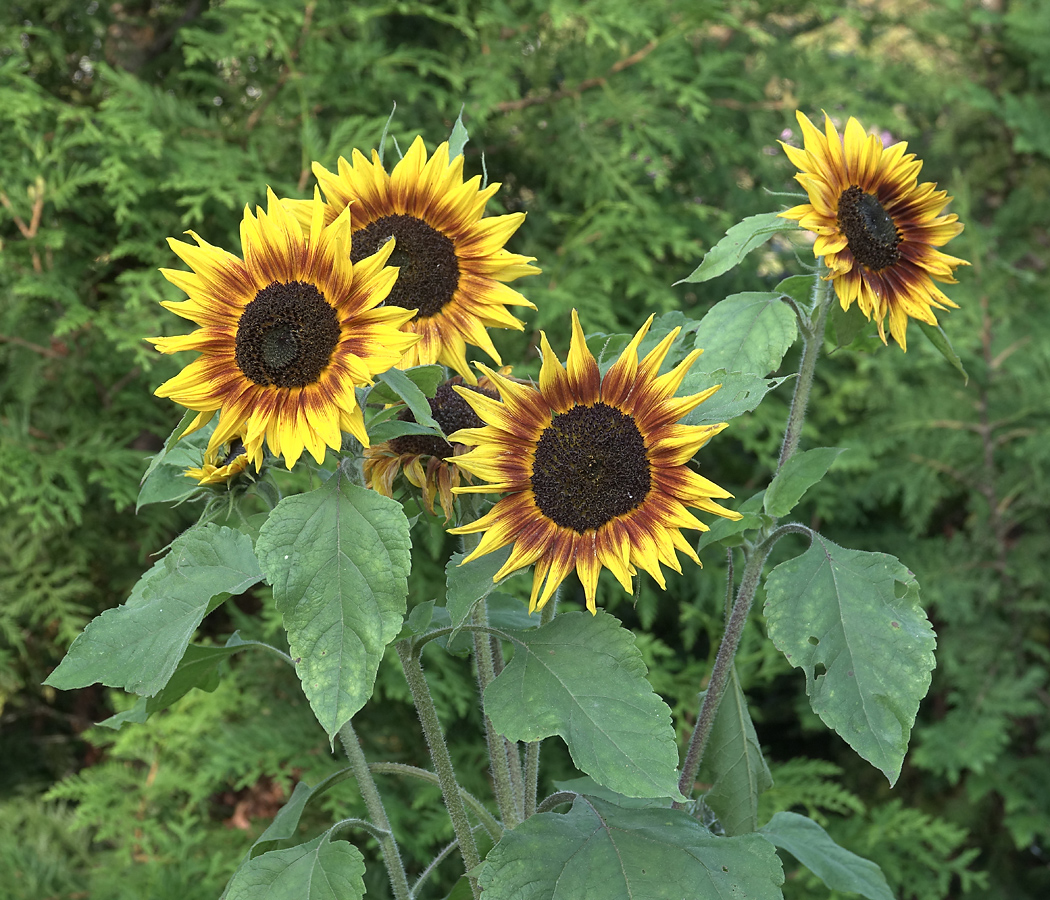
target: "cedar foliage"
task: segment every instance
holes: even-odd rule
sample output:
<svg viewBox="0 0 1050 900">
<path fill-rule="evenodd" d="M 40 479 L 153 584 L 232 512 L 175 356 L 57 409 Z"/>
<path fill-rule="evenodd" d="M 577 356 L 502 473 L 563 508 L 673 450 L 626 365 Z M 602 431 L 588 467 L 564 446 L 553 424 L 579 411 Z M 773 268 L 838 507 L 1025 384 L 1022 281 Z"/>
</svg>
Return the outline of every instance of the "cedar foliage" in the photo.
<svg viewBox="0 0 1050 900">
<path fill-rule="evenodd" d="M 194 693 L 144 726 L 85 731 L 124 701 L 95 691 L 62 698 L 38 687 L 88 616 L 123 601 L 146 559 L 195 517 L 194 509 L 133 511 L 138 477 L 179 414 L 150 391 L 178 369 L 141 340 L 180 327 L 157 303 L 177 296 L 156 270 L 176 263 L 164 240 L 192 228 L 213 243 L 234 248 L 242 206 L 262 202 L 267 184 L 284 196 L 309 196 L 311 159 L 333 168 L 338 156 L 375 147 L 395 101 L 391 135 L 402 148 L 418 132 L 432 145 L 447 135 L 462 105 L 472 136 L 466 167 L 504 183 L 495 204 L 529 214 L 511 249 L 536 256 L 545 273 L 522 288 L 539 310 L 528 319 L 531 336 L 577 308 L 589 330 L 633 331 L 644 313 L 705 307 L 746 284 L 775 284 L 792 261 L 790 248 L 773 244 L 739 271 L 703 285 L 671 288 L 733 222 L 777 205 L 763 190 L 789 190 L 791 168 L 775 143 L 798 109 L 857 117 L 903 138 L 926 160 L 923 176 L 948 188 L 967 229 L 951 251 L 973 262 L 950 294 L 963 307 L 943 320 L 971 378 L 965 386 L 916 335 L 906 357 L 863 333 L 856 344 L 873 352 L 826 361 L 809 416 L 823 443 L 854 447 L 803 510 L 839 543 L 896 553 L 916 572 L 939 634 L 938 665 L 901 781 L 893 794 L 832 736 L 811 726 L 800 683 L 766 641 L 745 641 L 738 663 L 778 785 L 765 799 L 769 811 L 799 807 L 820 818 L 837 841 L 878 862 L 899 897 L 1043 897 L 1050 888 L 1050 779 L 1046 774 L 1050 626 L 1041 562 L 1047 555 L 1048 286 L 1045 199 L 1050 193 L 1050 2 L 935 0 L 924 4 L 736 2 L 434 2 L 43 0 L 6 4 L 0 14 L 0 511 L 0 688 L 8 769 L 3 784 L 0 878 L 17 896 L 215 897 L 246 844 L 238 824 L 257 834 L 296 778 L 314 782 L 336 766 L 295 690 L 264 664 L 236 663 L 213 694 Z M 643 590 L 636 609 L 609 595 L 605 604 L 645 633 L 640 644 L 675 715 L 692 708 L 722 622 L 721 562 L 705 555 L 706 569 L 671 580 L 667 596 Z M 784 416 L 774 397 L 713 448 L 721 482 L 744 500 L 764 475 L 752 463 Z M 430 785 L 391 782 L 390 814 L 410 858 L 421 859 L 451 837 Z M 385 714 L 368 731 L 385 756 L 420 762 L 403 684 L 380 682 Z M 477 719 L 469 670 L 448 665 L 439 674 L 444 721 Z M 272 625 L 265 591 L 228 608 L 228 629 L 263 636 Z M 417 545 L 434 547 L 435 584 L 440 584 L 442 535 L 416 533 Z M 481 747 L 457 744 L 463 771 L 480 771 Z M 333 796 L 342 816 L 355 814 L 352 789 Z M 497 346 L 520 358 L 516 336 L 496 335 Z M 788 896 L 802 896 L 807 884 L 789 879 Z"/>
</svg>

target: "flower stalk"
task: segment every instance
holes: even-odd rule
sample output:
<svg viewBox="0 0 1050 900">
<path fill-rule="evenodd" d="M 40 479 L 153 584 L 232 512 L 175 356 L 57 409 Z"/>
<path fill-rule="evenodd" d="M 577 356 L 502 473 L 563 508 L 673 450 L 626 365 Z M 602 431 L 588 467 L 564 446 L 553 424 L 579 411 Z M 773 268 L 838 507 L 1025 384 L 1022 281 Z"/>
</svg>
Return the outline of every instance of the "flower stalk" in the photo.
<svg viewBox="0 0 1050 900">
<path fill-rule="evenodd" d="M 821 278 L 828 271 L 821 260 L 816 272 L 812 294 L 813 304 L 808 317 L 804 315 L 798 318 L 803 338 L 803 350 L 788 419 L 777 468 L 778 473 L 796 451 L 800 440 L 817 361 L 823 344 L 825 328 L 831 300 L 834 295 L 832 281 Z"/>
<path fill-rule="evenodd" d="M 690 796 L 733 666 L 735 657 L 761 578 L 764 563 L 776 541 L 787 530 L 762 529 L 756 543 L 745 549 L 745 567 L 716 657 L 709 682 L 682 766 L 678 789 L 685 796 Z M 834 292 L 832 282 L 821 277 L 827 272 L 822 260 L 815 273 L 811 309 L 798 317 L 803 339 L 803 350 L 778 464 L 778 473 L 798 449 L 814 377 L 816 363 L 822 347 L 827 318 Z"/>
<path fill-rule="evenodd" d="M 435 705 L 419 660 L 409 641 L 399 641 L 397 648 L 404 672 L 424 734 L 441 788 L 445 806 L 450 815 L 474 900 L 480 899 L 480 889 L 476 877 L 470 874 L 481 862 L 475 839 L 468 818 Z"/>
<path fill-rule="evenodd" d="M 349 720 L 339 731 L 340 740 L 374 826 L 378 830 L 374 833 L 379 843 L 395 900 L 411 900 L 412 896 L 404 866 L 382 800 L 356 733 Z"/>
<path fill-rule="evenodd" d="M 484 718 L 487 744 L 495 793 L 501 819 L 507 827 L 513 827 L 522 821 L 523 810 L 517 799 L 511 772 L 511 765 L 517 765 L 519 783 L 521 778 L 519 761 L 512 761 L 508 754 L 508 747 L 502 737 L 496 733 L 489 716 L 485 713 Z M 493 649 L 490 634 L 476 629 L 473 633 L 479 692 L 483 705 L 485 690 L 495 677 Z M 472 615 L 472 624 L 481 628 L 488 626 L 487 604 L 482 600 L 475 605 Z"/>
</svg>

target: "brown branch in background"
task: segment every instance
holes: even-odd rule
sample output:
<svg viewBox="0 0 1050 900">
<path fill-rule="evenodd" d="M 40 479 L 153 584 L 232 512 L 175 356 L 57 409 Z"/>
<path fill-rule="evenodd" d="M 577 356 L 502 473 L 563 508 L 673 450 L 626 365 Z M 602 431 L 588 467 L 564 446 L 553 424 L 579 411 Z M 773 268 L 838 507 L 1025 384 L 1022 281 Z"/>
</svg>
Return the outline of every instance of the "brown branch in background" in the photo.
<svg viewBox="0 0 1050 900">
<path fill-rule="evenodd" d="M 58 346 L 46 347 L 17 336 L 9 335 L 0 335 L 0 343 L 8 343 L 17 345 L 26 348 L 37 354 L 48 358 L 59 359 L 68 355 L 68 349 L 63 343 Z"/>
<path fill-rule="evenodd" d="M 115 396 L 135 378 L 139 375 L 141 370 L 139 366 L 135 366 L 123 376 L 111 385 L 108 389 L 104 390 L 99 389 L 100 401 L 103 408 L 107 409 L 111 408 Z"/>
<path fill-rule="evenodd" d="M 510 112 L 572 96 L 577 96 L 583 92 L 592 88 L 605 85 L 609 76 L 636 64 L 642 60 L 658 46 L 657 40 L 653 39 L 641 49 L 630 55 L 619 60 L 611 66 L 607 75 L 586 79 L 571 87 L 540 95 L 529 96 L 512 101 L 506 101 L 496 104 L 495 109 L 500 112 Z"/>
<path fill-rule="evenodd" d="M 17 227 L 22 235 L 27 241 L 35 238 L 38 232 L 42 216 L 46 183 L 42 177 L 38 176 L 28 192 L 33 199 L 33 208 L 30 223 L 28 227 L 16 212 L 7 194 L 0 190 L 0 203 L 10 212 Z M 42 272 L 42 266 L 38 251 L 33 247 L 32 256 L 34 271 L 38 273 Z"/>
</svg>

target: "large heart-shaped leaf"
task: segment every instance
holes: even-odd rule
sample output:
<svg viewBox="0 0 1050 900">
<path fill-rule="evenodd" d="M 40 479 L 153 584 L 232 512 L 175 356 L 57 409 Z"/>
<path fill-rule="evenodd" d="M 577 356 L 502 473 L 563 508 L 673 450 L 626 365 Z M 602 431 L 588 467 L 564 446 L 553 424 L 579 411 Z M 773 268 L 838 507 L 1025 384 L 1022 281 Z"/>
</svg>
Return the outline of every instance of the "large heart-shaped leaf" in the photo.
<svg viewBox="0 0 1050 900">
<path fill-rule="evenodd" d="M 533 816 L 505 834 L 486 859 L 479 878 L 486 900 L 708 900 L 782 900 L 783 869 L 772 845 L 760 836 L 716 837 L 683 811 L 665 808 L 624 808 L 598 798 L 580 796 L 567 814 L 546 813 Z"/>
<path fill-rule="evenodd" d="M 778 566 L 767 576 L 765 613 L 770 637 L 794 667 L 803 667 L 809 698 L 814 711 L 861 755 L 885 773 L 892 786 L 899 776 L 919 702 L 927 694 L 934 665 L 935 634 L 919 603 L 919 588 L 911 572 L 892 556 L 844 549 L 818 534 L 805 554 Z"/>
<path fill-rule="evenodd" d="M 225 900 L 359 900 L 364 896 L 363 876 L 365 868 L 362 854 L 348 842 L 331 839 L 328 833 L 305 844 L 286 849 L 270 851 L 247 861 L 236 873 L 226 891 Z"/>
<path fill-rule="evenodd" d="M 297 671 L 314 713 L 331 738 L 360 709 L 372 694 L 376 672 L 386 647 L 399 633 L 406 609 L 407 579 L 411 560 L 408 522 L 400 504 L 356 485 L 339 469 L 324 485 L 314 491 L 283 499 L 270 515 L 258 538 L 259 559 L 273 588 L 277 608 L 282 613 Z"/>
<path fill-rule="evenodd" d="M 263 575 L 253 551 L 250 538 L 229 528 L 211 524 L 191 529 L 174 541 L 168 554 L 142 575 L 125 604 L 96 616 L 71 646 L 65 658 L 45 683 L 62 690 L 83 687 L 96 682 L 152 698 L 169 682 L 203 616 L 229 596 L 239 594 L 261 580 Z"/>
<path fill-rule="evenodd" d="M 532 742 L 557 734 L 563 738 L 577 767 L 601 784 L 629 797 L 681 797 L 677 787 L 677 749 L 669 709 L 646 680 L 646 669 L 631 632 L 621 627 L 616 619 L 600 610 L 596 616 L 580 612 L 558 615 L 551 623 L 535 630 L 509 632 L 515 641 L 514 658 L 484 692 L 485 709 L 497 731 L 512 741 Z"/>
<path fill-rule="evenodd" d="M 695 365 L 698 370 L 708 372 L 721 368 L 729 372 L 751 373 L 763 377 L 779 367 L 784 355 L 797 337 L 797 324 L 794 312 L 781 298 L 780 292 L 766 293 L 743 293 L 729 296 L 712 307 L 704 317 L 697 330 L 695 346 L 705 351 Z"/>
<path fill-rule="evenodd" d="M 206 692 L 213 692 L 219 683 L 219 664 L 248 645 L 220 647 L 206 647 L 190 644 L 167 684 L 155 697 L 142 697 L 131 709 L 115 714 L 98 724 L 118 730 L 126 723 L 142 724 L 151 715 L 172 705 L 192 689 L 197 688 Z"/>
</svg>

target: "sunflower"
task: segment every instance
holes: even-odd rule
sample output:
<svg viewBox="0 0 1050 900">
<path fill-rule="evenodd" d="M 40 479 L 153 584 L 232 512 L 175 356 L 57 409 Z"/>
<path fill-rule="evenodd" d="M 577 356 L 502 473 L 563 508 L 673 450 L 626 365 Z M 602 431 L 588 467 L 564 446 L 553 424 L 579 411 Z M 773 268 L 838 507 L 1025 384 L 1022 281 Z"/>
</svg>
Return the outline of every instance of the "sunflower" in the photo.
<svg viewBox="0 0 1050 900">
<path fill-rule="evenodd" d="M 453 487 L 459 487 L 463 474 L 456 464 L 456 457 L 468 451 L 465 445 L 426 435 L 404 435 L 379 444 L 366 450 L 364 456 L 364 473 L 367 486 L 388 497 L 392 496 L 394 479 L 402 468 L 409 482 L 422 491 L 424 506 L 434 516 L 434 498 L 438 498 L 447 523 L 452 519 L 454 511 Z M 464 428 L 482 427 L 484 423 L 453 387 L 465 385 L 463 379 L 456 376 L 439 386 L 429 402 L 432 416 L 446 435 Z M 476 386 L 465 386 L 469 390 L 496 400 L 499 396 L 488 377 L 483 377 Z M 398 416 L 401 421 L 416 421 L 407 409 Z M 510 368 L 504 367 L 499 374 L 508 375 Z"/>
<path fill-rule="evenodd" d="M 511 253 L 502 248 L 524 219 L 524 213 L 482 218 L 485 205 L 501 185 L 496 182 L 481 190 L 479 175 L 464 183 L 462 154 L 450 162 L 447 142 L 440 145 L 428 162 L 424 142 L 419 136 L 389 175 L 374 150 L 371 162 L 354 149 L 352 166 L 345 158 L 338 159 L 338 176 L 317 163 L 312 166 L 329 206 L 330 219 L 353 203 L 351 257 L 355 262 L 377 252 L 392 236 L 397 242 L 391 261 L 401 272 L 385 304 L 416 312 L 406 329 L 422 339 L 408 350 L 398 365 L 401 369 L 423 364 L 442 363 L 451 367 L 470 384 L 477 382 L 465 358 L 467 343 L 482 348 L 498 365 L 502 362 L 485 329 L 494 327 L 523 330 L 523 323 L 510 313 L 508 306 L 536 307 L 505 283 L 541 270 L 529 264 L 534 258 Z M 302 219 L 306 212 L 301 202 L 288 201 L 291 210 Z"/>
<path fill-rule="evenodd" d="M 161 270 L 167 279 L 190 295 L 186 301 L 162 303 L 167 309 L 202 326 L 188 335 L 150 339 L 164 353 L 196 349 L 201 355 L 155 392 L 200 413 L 187 433 L 205 425 L 218 409 L 221 415 L 208 447 L 213 450 L 241 436 L 249 458 L 259 467 L 264 439 L 273 455 L 284 455 L 289 470 L 306 449 L 321 463 L 327 446 L 339 449 L 342 431 L 349 431 L 367 447 L 362 411 L 356 402 L 355 389 L 395 364 L 418 337 L 400 330 L 413 313 L 398 307 L 380 307 L 397 277 L 397 269 L 384 267 L 394 247 L 393 243 L 357 263 L 350 263 L 350 210 L 345 210 L 327 226 L 324 221 L 325 206 L 316 191 L 307 228 L 291 216 L 272 191 L 268 191 L 268 213 L 259 208 L 254 216 L 246 207 L 241 229 L 244 261 L 190 232 L 198 247 L 169 238 L 171 247 L 194 271 Z"/>
<path fill-rule="evenodd" d="M 502 402 L 458 389 L 486 425 L 453 433 L 449 438 L 475 448 L 455 461 L 459 467 L 491 483 L 457 488 L 454 492 L 498 492 L 506 494 L 483 518 L 450 531 L 457 534 L 485 533 L 464 563 L 514 542 L 513 550 L 494 580 L 535 563 L 530 609 L 542 608 L 574 566 L 583 584 L 588 608 L 594 613 L 598 575 L 604 565 L 628 592 L 639 565 L 664 589 L 662 563 L 681 573 L 676 549 L 700 563 L 680 528 L 708 529 L 687 510 L 687 506 L 732 519 L 741 515 L 713 502 L 732 495 L 689 468 L 688 462 L 726 423 L 691 427 L 678 421 L 711 396 L 719 386 L 689 397 L 674 397 L 687 371 L 703 351 L 694 350 L 676 367 L 661 377 L 658 372 L 679 330 L 675 329 L 639 362 L 637 350 L 652 321 L 650 317 L 602 379 L 574 309 L 567 371 L 561 364 L 541 332 L 542 363 L 538 388 L 510 381 L 482 367 L 499 391 Z"/>
<path fill-rule="evenodd" d="M 888 314 L 891 335 L 905 351 L 908 317 L 937 326 L 934 310 L 958 307 L 933 284 L 933 280 L 954 284 L 953 270 L 969 263 L 936 250 L 964 230 L 955 214 L 939 215 L 951 199 L 933 183 L 916 183 L 922 165 L 902 142 L 885 149 L 879 136 L 867 135 L 854 117 L 848 120 L 842 140 L 830 118 L 825 115 L 825 134 L 821 133 L 802 112 L 795 113 L 804 135 L 804 151 L 780 142 L 791 162 L 801 170 L 795 177 L 811 200 L 779 214 L 817 234 L 813 255 L 823 257 L 843 310 L 856 301 L 867 318 L 877 320 L 880 337 L 886 342 L 884 322 Z"/>
<path fill-rule="evenodd" d="M 227 443 L 215 446 L 210 443 L 204 454 L 201 467 L 185 469 L 184 477 L 195 478 L 201 486 L 228 483 L 245 470 L 251 460 L 240 437 L 234 437 Z"/>
</svg>

